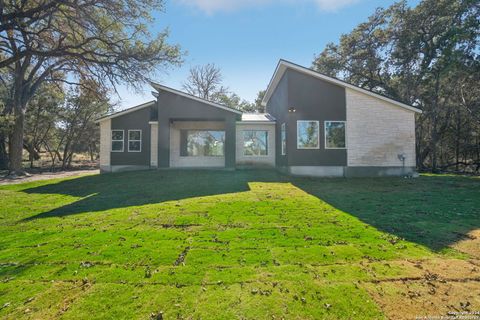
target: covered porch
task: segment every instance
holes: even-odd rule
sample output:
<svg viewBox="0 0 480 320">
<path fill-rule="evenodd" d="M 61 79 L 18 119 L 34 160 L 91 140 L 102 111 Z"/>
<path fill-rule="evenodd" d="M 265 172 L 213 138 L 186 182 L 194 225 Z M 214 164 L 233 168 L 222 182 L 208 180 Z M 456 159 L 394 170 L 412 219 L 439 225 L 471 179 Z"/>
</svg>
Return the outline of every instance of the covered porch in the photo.
<svg viewBox="0 0 480 320">
<path fill-rule="evenodd" d="M 178 120 L 173 120 L 170 124 L 170 168 L 223 168 L 227 167 L 226 160 L 227 157 L 226 152 L 226 126 L 224 121 L 204 120 L 206 121 Z M 231 153 L 232 150 L 227 150 Z"/>
<path fill-rule="evenodd" d="M 159 168 L 223 168 L 234 169 L 236 162 L 236 122 L 241 120 L 241 112 L 170 88 L 155 84 L 154 88 L 158 91 L 157 100 L 158 120 L 152 123 L 152 134 L 157 140 L 152 147 L 152 164 Z M 153 153 L 155 145 L 157 149 L 157 155 Z"/>
</svg>

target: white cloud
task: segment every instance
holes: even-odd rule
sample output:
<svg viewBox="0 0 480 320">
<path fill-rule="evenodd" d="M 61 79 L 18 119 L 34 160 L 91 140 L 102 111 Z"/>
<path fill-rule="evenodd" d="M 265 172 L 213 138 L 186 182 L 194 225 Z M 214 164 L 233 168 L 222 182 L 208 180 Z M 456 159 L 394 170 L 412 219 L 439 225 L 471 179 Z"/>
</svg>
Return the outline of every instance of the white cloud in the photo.
<svg viewBox="0 0 480 320">
<path fill-rule="evenodd" d="M 322 11 L 334 11 L 352 4 L 357 2 L 360 0 L 315 0 L 316 3 Z"/>
<path fill-rule="evenodd" d="M 243 8 L 248 7 L 260 6 L 265 4 L 271 2 L 270 0 L 259 0 L 261 1 L 253 0 L 177 0 L 181 3 L 190 6 L 195 7 L 209 14 L 220 11 L 232 11 Z"/>
<path fill-rule="evenodd" d="M 300 4 L 311 2 L 315 3 L 321 11 L 335 11 L 341 8 L 352 4 L 361 0 L 177 0 L 178 2 L 201 10 L 209 14 L 221 11 L 232 11 L 249 7 L 256 7 L 270 4 L 287 3 L 291 5 Z"/>
</svg>

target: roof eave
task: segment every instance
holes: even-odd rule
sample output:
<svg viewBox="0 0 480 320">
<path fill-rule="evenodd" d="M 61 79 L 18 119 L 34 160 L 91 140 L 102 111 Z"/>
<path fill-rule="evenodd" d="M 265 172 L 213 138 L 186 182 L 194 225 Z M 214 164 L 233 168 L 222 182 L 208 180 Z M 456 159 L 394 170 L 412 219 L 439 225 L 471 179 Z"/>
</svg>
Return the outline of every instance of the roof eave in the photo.
<svg viewBox="0 0 480 320">
<path fill-rule="evenodd" d="M 157 101 L 153 100 L 148 102 L 147 102 L 127 109 L 112 113 L 113 114 L 108 114 L 96 119 L 94 122 L 97 123 L 121 116 L 144 108 L 152 105 Z"/>
<path fill-rule="evenodd" d="M 238 124 L 255 125 L 272 125 L 276 124 L 276 121 L 251 121 L 245 120 L 247 121 L 241 120 L 243 121 L 239 121 L 235 122 Z"/>
<path fill-rule="evenodd" d="M 184 92 L 153 82 L 150 82 L 151 85 L 155 90 L 160 91 L 162 90 L 165 91 L 182 96 L 189 99 L 201 102 L 220 109 L 231 112 L 241 115 L 243 113 L 242 112 L 223 105 L 204 99 L 200 98 Z"/>
<path fill-rule="evenodd" d="M 271 78 L 267 87 L 267 89 L 263 98 L 262 97 L 261 106 L 266 107 L 269 100 L 270 99 L 273 92 L 278 84 L 271 90 L 270 89 L 272 86 L 272 84 L 277 77 L 277 75 L 279 71 L 279 69 L 283 60 L 279 60 L 275 69 L 274 73 Z"/>
</svg>

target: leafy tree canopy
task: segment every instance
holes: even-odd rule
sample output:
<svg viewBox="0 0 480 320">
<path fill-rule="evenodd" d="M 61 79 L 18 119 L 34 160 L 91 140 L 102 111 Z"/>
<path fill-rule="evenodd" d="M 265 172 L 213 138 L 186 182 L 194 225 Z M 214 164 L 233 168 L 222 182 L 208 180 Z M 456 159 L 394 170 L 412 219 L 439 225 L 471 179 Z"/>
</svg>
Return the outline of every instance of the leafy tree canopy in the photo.
<svg viewBox="0 0 480 320">
<path fill-rule="evenodd" d="M 10 172 L 21 173 L 22 150 L 25 112 L 28 112 L 27 105 L 44 82 L 72 84 L 85 87 L 89 84 L 94 83 L 104 88 L 114 88 L 121 83 L 125 83 L 137 89 L 160 69 L 181 63 L 181 54 L 179 46 L 167 44 L 168 31 L 164 30 L 156 34 L 151 34 L 147 27 L 152 21 L 151 12 L 163 9 L 163 0 L 50 0 L 32 1 L 0 0 L 0 82 L 6 92 L 4 114 L 14 114 L 13 128 L 9 138 L 9 156 Z M 4 144 L 5 138 L 0 137 L 0 144 Z"/>
<path fill-rule="evenodd" d="M 476 166 L 476 171 L 480 167 L 478 138 L 480 131 L 480 63 L 479 55 L 480 7 L 477 0 L 422 0 L 418 6 L 412 8 L 408 6 L 406 1 L 400 1 L 385 9 L 380 8 L 365 22 L 360 24 L 351 32 L 342 36 L 337 44 L 331 43 L 313 60 L 313 68 L 318 71 L 341 79 L 364 88 L 378 92 L 421 108 L 424 112 L 417 120 L 417 164 L 421 167 L 431 167 L 433 171 L 459 164 Z"/>
</svg>

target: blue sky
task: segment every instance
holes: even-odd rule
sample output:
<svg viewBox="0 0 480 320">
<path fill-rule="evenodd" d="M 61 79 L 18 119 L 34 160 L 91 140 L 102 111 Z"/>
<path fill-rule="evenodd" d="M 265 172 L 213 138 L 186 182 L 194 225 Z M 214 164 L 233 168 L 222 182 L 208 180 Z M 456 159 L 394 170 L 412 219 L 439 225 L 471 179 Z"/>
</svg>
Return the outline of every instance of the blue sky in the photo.
<svg viewBox="0 0 480 320">
<path fill-rule="evenodd" d="M 310 66 L 316 54 L 322 51 L 328 42 L 337 42 L 341 34 L 347 33 L 370 16 L 376 8 L 389 6 L 395 1 L 377 0 L 167 0 L 164 12 L 154 12 L 155 22 L 151 27 L 152 30 L 164 30 L 167 26 L 170 30 L 169 42 L 179 44 L 187 53 L 184 57 L 184 63 L 181 67 L 169 69 L 167 73 L 159 74 L 156 80 L 165 85 L 179 89 L 187 77 L 190 66 L 214 63 L 222 70 L 225 85 L 245 99 L 253 102 L 258 91 L 266 88 L 280 57 L 305 66 Z M 120 102 L 119 109 L 126 108 L 152 99 L 150 86 L 146 85 L 143 93 L 132 92 L 125 87 L 119 87 Z M 410 5 L 415 5 L 419 0 L 409 0 Z"/>
</svg>

